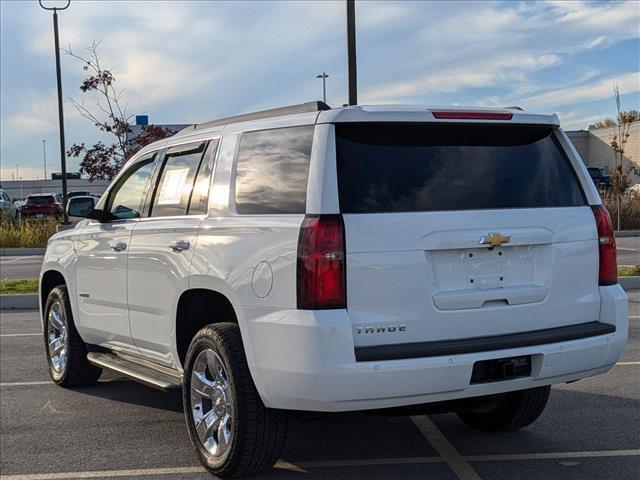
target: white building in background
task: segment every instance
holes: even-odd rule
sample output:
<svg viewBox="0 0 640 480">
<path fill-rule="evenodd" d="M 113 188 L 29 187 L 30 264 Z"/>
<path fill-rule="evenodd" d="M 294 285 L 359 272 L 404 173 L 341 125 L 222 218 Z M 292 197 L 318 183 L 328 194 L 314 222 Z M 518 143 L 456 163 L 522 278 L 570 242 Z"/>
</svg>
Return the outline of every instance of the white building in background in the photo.
<svg viewBox="0 0 640 480">
<path fill-rule="evenodd" d="M 14 200 L 26 198 L 29 194 L 44 193 L 49 193 L 53 192 L 58 193 L 62 193 L 61 179 L 54 180 L 50 179 L 48 180 L 21 180 L 2 181 L 0 187 Z M 105 180 L 90 182 L 86 179 L 68 179 L 67 184 L 68 192 L 78 191 L 89 192 L 92 194 L 103 194 L 110 182 Z"/>
<path fill-rule="evenodd" d="M 566 132 L 586 165 L 590 167 L 604 167 L 607 173 L 611 173 L 615 168 L 618 161 L 611 147 L 610 142 L 613 136 L 617 134 L 617 129 L 613 127 L 607 128 L 597 128 L 590 126 L 587 130 L 571 131 Z M 627 140 L 623 162 L 624 171 L 630 170 L 629 174 L 632 184 L 640 183 L 640 121 L 632 123 L 629 128 L 629 136 Z"/>
</svg>

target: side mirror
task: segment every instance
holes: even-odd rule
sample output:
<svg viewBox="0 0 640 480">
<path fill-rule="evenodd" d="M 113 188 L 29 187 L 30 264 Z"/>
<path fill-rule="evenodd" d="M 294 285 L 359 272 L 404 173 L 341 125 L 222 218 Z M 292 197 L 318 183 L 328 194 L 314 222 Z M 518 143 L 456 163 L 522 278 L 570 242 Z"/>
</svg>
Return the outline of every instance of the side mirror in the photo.
<svg viewBox="0 0 640 480">
<path fill-rule="evenodd" d="M 73 217 L 90 218 L 94 218 L 91 214 L 95 211 L 96 200 L 98 200 L 93 197 L 89 196 L 77 196 L 69 199 L 67 206 L 67 214 Z"/>
</svg>

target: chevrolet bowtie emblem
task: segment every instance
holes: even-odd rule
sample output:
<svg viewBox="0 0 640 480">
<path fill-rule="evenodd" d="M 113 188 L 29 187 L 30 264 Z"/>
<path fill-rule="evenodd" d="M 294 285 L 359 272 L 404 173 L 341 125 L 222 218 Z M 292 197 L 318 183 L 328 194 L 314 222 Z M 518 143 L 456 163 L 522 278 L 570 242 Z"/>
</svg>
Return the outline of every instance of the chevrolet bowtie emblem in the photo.
<svg viewBox="0 0 640 480">
<path fill-rule="evenodd" d="M 488 245 L 491 247 L 496 247 L 509 242 L 512 235 L 503 235 L 499 233 L 493 232 L 484 237 L 481 237 L 480 242 L 481 245 Z"/>
</svg>

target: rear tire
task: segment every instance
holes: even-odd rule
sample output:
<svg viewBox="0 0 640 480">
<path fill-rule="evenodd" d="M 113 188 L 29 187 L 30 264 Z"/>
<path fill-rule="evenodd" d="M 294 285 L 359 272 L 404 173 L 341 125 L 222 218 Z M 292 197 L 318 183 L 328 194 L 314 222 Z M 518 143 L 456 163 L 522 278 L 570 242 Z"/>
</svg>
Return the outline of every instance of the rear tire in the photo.
<svg viewBox="0 0 640 480">
<path fill-rule="evenodd" d="M 495 406 L 489 410 L 468 409 L 456 412 L 459 418 L 465 423 L 473 428 L 488 432 L 507 431 L 513 431 L 527 426 L 536 421 L 543 412 L 548 400 L 550 392 L 550 386 L 505 393 Z"/>
<path fill-rule="evenodd" d="M 76 387 L 94 384 L 100 376 L 102 370 L 88 363 L 86 345 L 82 340 L 75 327 L 66 285 L 59 285 L 51 290 L 47 298 L 44 310 L 44 338 L 47 355 L 50 376 L 55 383 L 64 387 Z"/>
<path fill-rule="evenodd" d="M 203 465 L 214 474 L 223 478 L 256 474 L 274 465 L 283 449 L 287 433 L 288 417 L 285 411 L 266 408 L 262 402 L 250 375 L 238 326 L 232 323 L 219 323 L 204 327 L 194 336 L 186 355 L 183 386 L 183 404 L 189 435 Z"/>
</svg>

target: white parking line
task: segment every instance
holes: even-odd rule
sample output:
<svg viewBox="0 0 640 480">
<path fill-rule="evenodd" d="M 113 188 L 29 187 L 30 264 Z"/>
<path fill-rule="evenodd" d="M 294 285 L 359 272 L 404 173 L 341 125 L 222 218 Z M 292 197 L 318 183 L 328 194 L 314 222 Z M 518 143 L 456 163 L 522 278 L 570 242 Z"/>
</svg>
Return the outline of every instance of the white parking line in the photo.
<svg viewBox="0 0 640 480">
<path fill-rule="evenodd" d="M 627 362 L 619 362 L 614 365 L 618 366 L 623 366 L 636 365 L 640 365 L 640 361 L 631 361 Z"/>
<path fill-rule="evenodd" d="M 32 382 L 12 382 L 0 383 L 0 387 L 4 387 L 25 386 L 48 385 L 53 385 L 55 384 L 51 381 L 36 381 Z"/>
<path fill-rule="evenodd" d="M 32 336 L 40 336 L 43 334 L 41 333 L 23 333 L 17 334 L 19 333 L 14 333 L 12 334 L 0 334 L 0 337 L 13 337 Z"/>
<path fill-rule="evenodd" d="M 0 476 L 1 480 L 69 480 L 83 478 L 110 478 L 128 476 L 134 477 L 141 476 L 155 476 L 206 472 L 205 468 L 198 466 L 191 466 L 187 467 L 176 467 L 141 469 L 115 470 L 31 474 L 8 475 Z M 313 461 L 292 463 L 280 460 L 276 463 L 275 468 L 305 472 L 303 469 L 395 465 L 445 463 L 444 457 L 401 457 L 395 458 L 362 459 L 326 461 Z M 640 449 L 628 450 L 557 452 L 506 454 L 488 454 L 460 456 L 464 461 L 471 462 L 506 461 L 560 459 L 640 456 Z"/>
<path fill-rule="evenodd" d="M 464 480 L 481 480 L 479 475 L 473 468 L 446 438 L 429 418 L 427 415 L 420 416 L 412 416 L 411 419 L 436 451 L 449 466 L 459 479 Z"/>
<path fill-rule="evenodd" d="M 522 453 L 524 454 L 508 454 L 486 455 L 472 455 L 463 457 L 467 460 L 473 462 L 496 461 L 533 460 L 540 459 L 556 459 L 579 458 L 613 457 L 640 456 L 640 449 L 633 449 L 631 450 L 588 451 L 568 452 Z"/>
<path fill-rule="evenodd" d="M 0 476 L 0 479 L 7 480 L 62 480 L 73 479 L 96 478 L 108 478 L 128 476 L 152 476 L 197 473 L 203 473 L 207 471 L 202 467 L 175 467 L 173 468 L 133 469 L 129 470 L 84 471 L 80 472 L 49 473 L 41 474 L 12 475 Z"/>
<path fill-rule="evenodd" d="M 33 255 L 31 256 L 22 256 L 9 260 L 0 260 L 0 264 L 7 264 L 12 263 L 26 259 L 37 257 L 38 256 Z"/>
<path fill-rule="evenodd" d="M 365 459 L 313 461 L 299 462 L 295 463 L 295 466 L 302 469 L 325 468 L 353 467 L 394 465 L 444 463 L 446 461 L 441 457 L 432 456 L 434 457 L 412 457 Z M 274 467 L 281 468 L 281 460 Z"/>
</svg>

